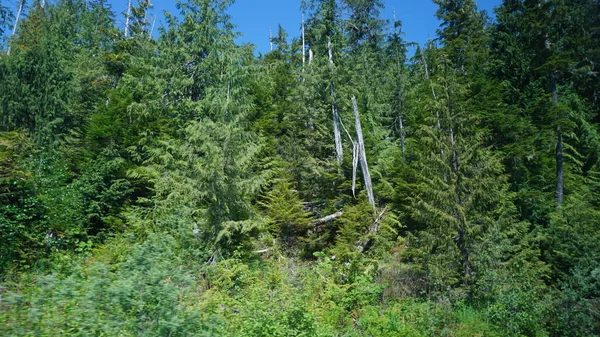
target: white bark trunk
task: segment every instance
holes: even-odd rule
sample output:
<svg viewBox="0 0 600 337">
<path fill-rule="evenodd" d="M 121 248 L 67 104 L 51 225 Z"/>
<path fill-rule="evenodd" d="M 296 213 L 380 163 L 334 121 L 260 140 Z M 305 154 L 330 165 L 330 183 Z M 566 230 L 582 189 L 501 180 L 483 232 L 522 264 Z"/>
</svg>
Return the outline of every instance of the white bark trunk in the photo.
<svg viewBox="0 0 600 337">
<path fill-rule="evenodd" d="M 334 134 L 336 153 L 338 163 L 341 167 L 343 160 L 343 153 L 342 140 L 340 126 L 340 120 L 336 101 L 336 97 L 335 84 L 333 80 L 334 69 L 333 54 L 331 40 L 328 40 L 328 48 L 329 60 L 331 68 L 331 76 L 332 76 L 330 85 L 331 89 L 332 110 L 334 129 Z"/>
<path fill-rule="evenodd" d="M 273 49 L 273 44 L 272 31 L 270 27 L 269 28 L 269 37 L 270 51 L 274 50 Z"/>
<path fill-rule="evenodd" d="M 332 44 L 330 38 L 328 41 L 328 53 L 330 65 L 332 66 L 334 65 L 333 58 Z"/>
<path fill-rule="evenodd" d="M 154 15 L 153 20 L 150 31 L 149 32 L 149 38 L 152 39 L 153 31 L 155 26 L 156 18 Z"/>
<path fill-rule="evenodd" d="M 400 135 L 401 147 L 402 161 L 404 162 L 406 161 L 405 154 L 405 137 L 403 125 L 402 115 L 399 116 L 399 121 Z"/>
<path fill-rule="evenodd" d="M 336 213 L 311 221 L 311 224 L 316 225 L 318 225 L 332 221 L 342 216 L 343 212 L 341 211 L 336 212 Z"/>
<path fill-rule="evenodd" d="M 356 176 L 358 164 L 358 156 L 359 148 L 357 143 L 353 142 L 353 157 L 352 161 L 353 165 L 352 178 L 352 189 L 353 197 L 356 198 L 355 192 L 356 186 Z"/>
<path fill-rule="evenodd" d="M 334 128 L 334 134 L 336 153 L 338 163 L 341 167 L 343 160 L 343 153 L 341 133 L 339 123 L 339 116 L 335 102 L 332 105 L 333 120 Z"/>
<path fill-rule="evenodd" d="M 18 11 L 16 16 L 15 21 L 12 32 L 11 37 L 13 37 L 16 33 L 21 14 L 23 10 L 24 5 L 26 1 L 27 0 L 22 0 L 20 3 Z M 9 56 L 11 52 L 11 49 L 10 44 L 7 51 L 7 55 Z"/>
<path fill-rule="evenodd" d="M 305 32 L 304 13 L 302 16 L 301 34 L 302 36 L 302 58 L 303 70 L 304 72 L 304 67 L 306 60 L 306 51 L 305 36 Z"/>
<path fill-rule="evenodd" d="M 359 113 L 356 98 L 352 95 L 352 103 L 354 112 L 356 128 L 358 146 L 359 150 L 359 157 L 364 180 L 365 186 L 367 193 L 368 202 L 375 208 L 375 203 L 370 173 L 369 172 L 365 149 L 363 136 Z"/>
<path fill-rule="evenodd" d="M 125 28 L 124 32 L 125 38 L 129 37 L 129 26 L 131 14 L 132 7 L 131 0 L 129 0 L 128 4 L 128 8 L 126 16 L 126 21 Z"/>
</svg>

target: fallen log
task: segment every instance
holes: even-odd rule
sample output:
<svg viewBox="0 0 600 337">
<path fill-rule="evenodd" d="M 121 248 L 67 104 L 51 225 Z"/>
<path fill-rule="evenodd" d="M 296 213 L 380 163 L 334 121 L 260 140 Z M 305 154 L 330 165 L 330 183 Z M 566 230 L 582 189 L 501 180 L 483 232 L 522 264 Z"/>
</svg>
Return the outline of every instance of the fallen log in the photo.
<svg viewBox="0 0 600 337">
<path fill-rule="evenodd" d="M 338 211 L 338 212 L 329 215 L 318 219 L 312 220 L 311 223 L 312 224 L 316 226 L 319 225 L 332 221 L 342 216 L 343 212 L 342 211 Z"/>
<path fill-rule="evenodd" d="M 312 226 L 312 228 L 308 230 L 308 234 L 311 235 L 317 233 L 323 225 L 336 219 L 342 216 L 343 212 L 339 211 L 337 212 L 324 217 L 312 220 L 310 223 Z"/>
</svg>

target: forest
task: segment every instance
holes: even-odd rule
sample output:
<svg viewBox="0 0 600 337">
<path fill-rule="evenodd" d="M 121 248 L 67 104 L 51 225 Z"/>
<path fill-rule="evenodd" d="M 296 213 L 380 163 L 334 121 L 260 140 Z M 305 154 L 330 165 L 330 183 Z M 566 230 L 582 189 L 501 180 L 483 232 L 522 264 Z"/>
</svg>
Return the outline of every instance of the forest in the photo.
<svg viewBox="0 0 600 337">
<path fill-rule="evenodd" d="M 126 13 L 115 13 L 105 0 L 19 0 L 15 11 L 14 2 L 0 1 L 0 130 L 0 336 L 510 336 L 600 336 L 600 0 L 505 0 L 491 14 L 478 10 L 475 0 L 434 0 L 440 25 L 436 37 L 423 46 L 406 40 L 401 21 L 384 19 L 382 0 L 302 0 L 304 19 L 291 37 L 281 26 L 271 37 L 272 51 L 259 55 L 252 44 L 235 43 L 239 34 L 227 11 L 233 0 L 177 0 L 178 13 L 164 13 L 164 25 L 157 27 L 147 18 L 153 4 L 148 0 L 131 1 Z"/>
</svg>

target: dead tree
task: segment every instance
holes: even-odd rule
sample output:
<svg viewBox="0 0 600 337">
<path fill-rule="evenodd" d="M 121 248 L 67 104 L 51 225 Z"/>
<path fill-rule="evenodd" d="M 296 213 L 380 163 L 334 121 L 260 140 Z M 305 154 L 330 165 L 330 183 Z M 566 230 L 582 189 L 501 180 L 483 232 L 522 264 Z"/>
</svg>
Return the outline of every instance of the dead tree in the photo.
<svg viewBox="0 0 600 337">
<path fill-rule="evenodd" d="M 367 194 L 368 201 L 372 206 L 375 210 L 375 203 L 370 173 L 369 172 L 365 149 L 363 136 L 359 113 L 357 103 L 355 96 L 351 96 L 354 113 L 358 147 L 358 155 L 362 170 L 365 187 Z"/>
<path fill-rule="evenodd" d="M 340 129 L 340 119 L 336 99 L 336 93 L 334 79 L 333 80 L 335 70 L 334 66 L 332 44 L 330 39 L 328 45 L 329 60 L 331 73 L 331 80 L 330 84 L 331 90 L 331 101 L 333 120 L 335 145 L 338 164 L 341 166 L 343 161 L 343 154 L 342 139 Z"/>
<path fill-rule="evenodd" d="M 306 52 L 305 33 L 305 29 L 304 14 L 302 14 L 301 34 L 302 36 L 302 63 L 303 67 L 302 71 L 304 71 L 304 68 L 306 60 Z"/>
<path fill-rule="evenodd" d="M 11 37 L 13 37 L 16 33 L 18 26 L 18 25 L 26 0 L 21 0 L 19 4 L 19 6 L 16 17 L 15 16 L 15 21 L 12 32 Z M 11 52 L 11 49 L 10 44 L 7 51 L 7 55 L 9 56 Z"/>
<path fill-rule="evenodd" d="M 131 16 L 132 6 L 131 0 L 129 0 L 128 4 L 128 8 L 126 16 L 126 20 L 124 32 L 125 38 L 128 38 L 129 36 L 129 28 L 130 20 Z"/>
</svg>

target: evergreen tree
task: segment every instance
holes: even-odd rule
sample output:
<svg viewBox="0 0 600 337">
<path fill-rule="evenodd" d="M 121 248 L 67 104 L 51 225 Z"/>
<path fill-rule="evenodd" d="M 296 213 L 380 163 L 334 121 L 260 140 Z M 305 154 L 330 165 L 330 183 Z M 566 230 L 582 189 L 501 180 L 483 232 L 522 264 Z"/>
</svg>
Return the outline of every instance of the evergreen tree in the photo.
<svg viewBox="0 0 600 337">
<path fill-rule="evenodd" d="M 470 104 L 467 90 L 453 79 L 454 70 L 442 62 L 434 68 L 434 85 L 437 90 L 437 100 L 429 99 L 427 108 L 439 110 L 440 120 L 440 128 L 435 127 L 435 114 L 430 114 L 430 124 L 423 126 L 419 131 L 418 137 L 421 160 L 417 163 L 420 174 L 416 192 L 411 199 L 410 211 L 412 219 L 422 226 L 416 245 L 425 249 L 422 257 L 432 280 L 439 290 L 444 290 L 447 286 L 464 283 L 470 285 L 481 271 L 477 266 L 479 261 L 486 253 L 479 248 L 486 246 L 486 242 L 499 233 L 510 231 L 516 222 L 506 182 L 500 163 L 489 150 L 482 146 L 482 132 L 476 128 L 477 122 L 475 115 L 469 110 Z M 500 259 L 499 255 L 491 259 Z"/>
<path fill-rule="evenodd" d="M 464 72 L 468 69 L 473 72 L 477 71 L 485 57 L 483 50 L 485 34 L 484 32 L 485 14 L 478 11 L 475 1 L 471 0 L 433 0 L 439 6 L 436 15 L 441 21 L 440 29 L 438 29 L 438 36 L 448 54 L 448 58 L 455 68 Z"/>
</svg>

